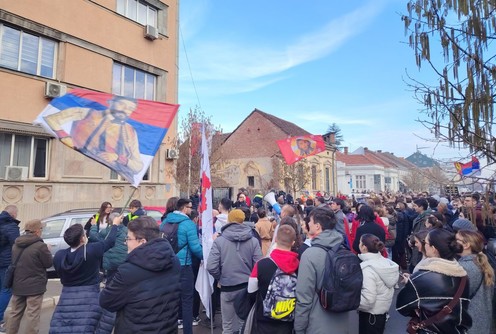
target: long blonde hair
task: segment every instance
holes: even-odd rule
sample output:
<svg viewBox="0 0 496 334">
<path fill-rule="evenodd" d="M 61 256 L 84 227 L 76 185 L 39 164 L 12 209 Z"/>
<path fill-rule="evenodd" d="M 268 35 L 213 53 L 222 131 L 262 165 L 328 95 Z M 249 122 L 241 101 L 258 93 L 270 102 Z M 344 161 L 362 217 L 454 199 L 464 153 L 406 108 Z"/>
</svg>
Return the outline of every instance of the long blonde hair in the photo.
<svg viewBox="0 0 496 334">
<path fill-rule="evenodd" d="M 486 286 L 490 286 L 494 285 L 495 274 L 493 269 L 490 264 L 486 255 L 482 252 L 484 245 L 484 240 L 480 233 L 478 232 L 466 230 L 460 230 L 456 233 L 463 239 L 463 241 L 469 245 L 472 253 L 476 255 L 474 261 L 481 270 L 484 276 L 484 282 Z"/>
</svg>

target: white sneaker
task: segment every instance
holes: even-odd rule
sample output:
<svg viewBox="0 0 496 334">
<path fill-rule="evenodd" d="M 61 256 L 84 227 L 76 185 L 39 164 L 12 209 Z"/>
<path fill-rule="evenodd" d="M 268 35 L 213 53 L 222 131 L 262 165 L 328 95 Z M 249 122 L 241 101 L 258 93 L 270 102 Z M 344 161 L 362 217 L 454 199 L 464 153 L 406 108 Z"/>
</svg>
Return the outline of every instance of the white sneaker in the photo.
<svg viewBox="0 0 496 334">
<path fill-rule="evenodd" d="M 182 320 L 178 320 L 178 329 L 183 329 L 183 321 Z"/>
<path fill-rule="evenodd" d="M 195 317 L 197 318 L 193 318 L 193 320 L 192 325 L 194 326 L 198 326 L 201 320 L 200 317 Z"/>
</svg>

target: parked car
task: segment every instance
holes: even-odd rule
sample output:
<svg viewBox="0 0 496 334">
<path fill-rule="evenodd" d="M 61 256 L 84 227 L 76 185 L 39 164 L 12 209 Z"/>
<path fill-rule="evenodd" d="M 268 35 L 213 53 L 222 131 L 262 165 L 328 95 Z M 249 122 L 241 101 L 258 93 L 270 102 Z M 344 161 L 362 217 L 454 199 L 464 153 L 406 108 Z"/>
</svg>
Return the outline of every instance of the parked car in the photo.
<svg viewBox="0 0 496 334">
<path fill-rule="evenodd" d="M 66 211 L 43 219 L 42 222 L 44 225 L 42 232 L 42 237 L 47 245 L 49 246 L 53 257 L 58 250 L 70 247 L 64 240 L 63 236 L 67 228 L 75 224 L 80 224 L 85 225 L 88 221 L 99 209 L 97 208 L 85 208 L 83 209 L 75 209 Z M 159 223 L 161 223 L 161 217 L 165 211 L 165 207 L 144 207 L 144 209 L 148 215 L 154 218 Z M 118 208 L 113 208 L 113 212 L 123 212 L 123 214 L 127 214 L 129 210 L 125 210 Z M 53 271 L 53 267 L 48 270 Z"/>
</svg>

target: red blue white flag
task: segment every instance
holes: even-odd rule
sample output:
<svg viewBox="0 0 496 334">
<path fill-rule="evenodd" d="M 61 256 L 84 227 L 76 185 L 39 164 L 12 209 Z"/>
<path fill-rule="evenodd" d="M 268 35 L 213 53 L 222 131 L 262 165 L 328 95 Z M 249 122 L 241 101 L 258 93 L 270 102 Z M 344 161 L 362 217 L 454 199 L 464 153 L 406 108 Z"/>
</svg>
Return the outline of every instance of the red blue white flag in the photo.
<svg viewBox="0 0 496 334">
<path fill-rule="evenodd" d="M 40 124 L 67 146 L 110 168 L 123 177 L 134 186 L 138 186 L 151 163 L 178 110 L 179 105 L 132 98 L 80 89 L 74 89 L 69 94 L 53 99 L 50 103 L 40 114 L 34 122 Z"/>
<path fill-rule="evenodd" d="M 464 176 L 471 176 L 480 175 L 480 163 L 476 156 L 472 156 L 472 160 L 470 162 L 466 163 L 455 162 L 454 164 L 458 174 Z"/>
<path fill-rule="evenodd" d="M 284 158 L 287 164 L 290 165 L 294 163 L 307 157 L 315 155 L 321 152 L 325 151 L 325 143 L 321 135 L 307 135 L 303 136 L 290 137 L 282 140 L 278 140 L 277 143 Z"/>
<path fill-rule="evenodd" d="M 205 133 L 205 127 L 203 124 L 201 134 L 201 186 L 200 203 L 199 207 L 200 221 L 202 228 L 202 238 L 203 262 L 200 267 L 195 285 L 195 287 L 199 294 L 202 302 L 205 308 L 207 317 L 210 318 L 211 304 L 211 295 L 213 291 L 214 278 L 206 270 L 208 257 L 213 243 L 213 218 L 212 189 L 208 145 Z"/>
</svg>

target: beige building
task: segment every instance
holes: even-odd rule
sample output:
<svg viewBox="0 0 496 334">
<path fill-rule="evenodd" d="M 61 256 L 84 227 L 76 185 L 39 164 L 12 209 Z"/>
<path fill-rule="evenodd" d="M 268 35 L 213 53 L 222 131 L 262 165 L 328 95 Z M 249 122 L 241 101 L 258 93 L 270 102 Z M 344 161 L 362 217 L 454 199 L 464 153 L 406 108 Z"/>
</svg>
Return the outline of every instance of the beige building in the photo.
<svg viewBox="0 0 496 334">
<path fill-rule="evenodd" d="M 102 201 L 110 201 L 115 207 L 124 205 L 134 189 L 108 168 L 66 147 L 32 122 L 52 98 L 62 95 L 73 87 L 177 104 L 178 38 L 178 0 L 172 0 L 0 0 L 0 187 L 2 196 L 0 210 L 9 204 L 16 204 L 20 209 L 19 218 L 24 221 L 35 217 L 39 218 L 69 209 L 87 207 L 99 207 Z M 133 196 L 146 205 L 164 205 L 167 198 L 177 193 L 174 178 L 174 146 L 177 129 L 177 118 L 169 130 L 143 181 Z"/>
<path fill-rule="evenodd" d="M 218 197 L 228 196 L 235 197 L 240 188 L 247 188 L 252 194 L 258 191 L 266 192 L 271 189 L 284 190 L 297 197 L 306 193 L 314 194 L 318 191 L 332 194 L 336 192 L 335 147 L 328 142 L 325 151 L 302 160 L 298 163 L 288 166 L 280 154 L 277 140 L 285 139 L 289 137 L 309 135 L 311 133 L 292 123 L 259 110 L 255 109 L 232 133 L 219 135 L 213 141 L 221 141 L 214 144 L 215 149 L 211 157 L 212 171 L 212 181 Z M 303 179 L 304 183 L 298 183 Z"/>
</svg>

